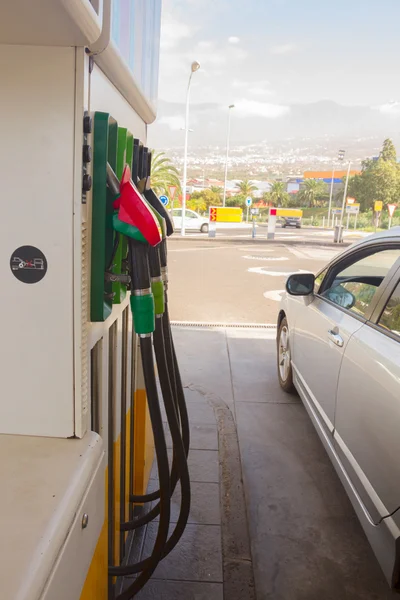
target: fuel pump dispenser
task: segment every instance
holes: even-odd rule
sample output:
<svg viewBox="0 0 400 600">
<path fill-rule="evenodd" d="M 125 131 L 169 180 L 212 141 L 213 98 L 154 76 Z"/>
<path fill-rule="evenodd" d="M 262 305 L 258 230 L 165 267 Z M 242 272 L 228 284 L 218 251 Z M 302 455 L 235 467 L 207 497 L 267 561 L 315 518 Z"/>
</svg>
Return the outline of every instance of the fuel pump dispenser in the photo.
<svg viewBox="0 0 400 600">
<path fill-rule="evenodd" d="M 150 415 L 153 431 L 159 479 L 159 489 L 149 495 L 131 495 L 130 501 L 136 503 L 148 503 L 158 499 L 156 506 L 142 516 L 120 524 L 121 532 L 134 530 L 146 524 L 160 515 L 158 531 L 152 554 L 141 562 L 108 567 L 110 577 L 138 574 L 134 582 L 118 596 L 116 600 L 129 600 L 141 589 L 151 576 L 157 565 L 176 545 L 184 532 L 190 512 L 190 481 L 187 460 L 190 444 L 188 415 L 172 338 L 166 300 L 167 272 L 166 236 L 173 233 L 172 223 L 162 204 L 151 189 L 149 181 L 151 157 L 146 148 L 140 147 L 137 155 L 139 160 L 133 162 L 132 177 L 129 166 L 125 167 L 120 184 L 111 166 L 107 164 L 107 183 L 111 193 L 115 196 L 113 222 L 115 235 L 113 255 L 122 235 L 127 238 L 128 256 L 128 275 L 115 276 L 128 285 L 131 292 L 131 306 L 135 330 L 139 334 L 144 376 Z M 173 447 L 172 467 L 170 472 L 155 375 L 152 342 L 154 349 L 162 394 Z M 179 481 L 181 488 L 181 503 L 179 517 L 172 533 L 168 538 L 170 515 L 170 499 Z"/>
</svg>

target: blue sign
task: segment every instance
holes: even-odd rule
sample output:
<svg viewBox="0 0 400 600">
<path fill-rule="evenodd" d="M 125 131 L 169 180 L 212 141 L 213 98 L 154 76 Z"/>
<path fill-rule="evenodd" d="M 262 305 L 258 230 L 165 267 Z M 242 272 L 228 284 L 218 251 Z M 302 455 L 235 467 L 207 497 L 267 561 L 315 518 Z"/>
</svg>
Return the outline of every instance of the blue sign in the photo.
<svg viewBox="0 0 400 600">
<path fill-rule="evenodd" d="M 163 195 L 159 197 L 160 200 L 163 205 L 166 206 L 169 204 L 169 198 L 167 196 Z"/>
<path fill-rule="evenodd" d="M 245 203 L 246 201 L 246 206 L 249 207 L 250 207 L 252 203 L 252 199 L 251 197 L 247 197 Z"/>
</svg>

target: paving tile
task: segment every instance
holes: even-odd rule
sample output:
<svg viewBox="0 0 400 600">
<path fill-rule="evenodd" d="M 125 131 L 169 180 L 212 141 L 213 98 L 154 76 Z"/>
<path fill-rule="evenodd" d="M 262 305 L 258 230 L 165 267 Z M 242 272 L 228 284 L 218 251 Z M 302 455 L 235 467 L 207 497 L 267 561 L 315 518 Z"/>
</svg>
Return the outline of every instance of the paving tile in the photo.
<svg viewBox="0 0 400 600">
<path fill-rule="evenodd" d="M 221 531 L 220 527 L 216 525 L 199 525 L 189 524 L 186 529 L 179 543 L 174 549 L 158 566 L 153 577 L 157 579 L 216 582 L 222 582 L 222 564 Z M 157 533 L 158 523 L 152 523 L 148 525 L 144 549 L 144 556 L 148 556 L 151 552 Z"/>
<path fill-rule="evenodd" d="M 141 592 L 136 595 L 137 600 L 223 600 L 223 583 L 190 582 L 179 581 L 179 582 L 164 580 L 151 580 Z"/>
<path fill-rule="evenodd" d="M 189 458 L 188 462 L 190 477 L 192 482 L 202 482 L 219 483 L 219 464 L 218 451 L 210 450 L 199 450 L 191 449 L 189 453 Z M 158 479 L 157 464 L 155 459 L 150 474 L 150 480 L 154 480 Z M 170 466 L 172 462 L 172 450 L 171 447 L 168 451 Z"/>
<path fill-rule="evenodd" d="M 207 424 L 195 425 L 191 425 L 190 430 L 190 450 L 218 450 L 218 432 L 216 422 L 212 425 Z M 166 438 L 167 448 L 172 448 L 172 444 L 171 435 L 167 426 L 166 431 Z"/>
<path fill-rule="evenodd" d="M 197 524 L 218 525 L 221 523 L 220 508 L 220 495 L 219 484 L 215 483 L 204 483 L 192 482 L 191 487 L 191 509 L 188 522 L 192 524 Z M 171 500 L 171 523 L 176 522 L 179 516 L 181 495 L 179 483 Z"/>
<path fill-rule="evenodd" d="M 219 468 L 218 453 L 217 451 L 203 450 L 191 450 L 189 454 L 189 458 L 188 462 L 190 475 L 192 482 L 208 482 L 219 483 Z"/>
<path fill-rule="evenodd" d="M 385 600 L 392 597 L 346 494 L 303 406 L 294 405 L 247 403 L 237 403 L 237 420 L 249 521 L 257 596 L 265 600 L 356 600 L 363 598 L 370 600 Z"/>
</svg>

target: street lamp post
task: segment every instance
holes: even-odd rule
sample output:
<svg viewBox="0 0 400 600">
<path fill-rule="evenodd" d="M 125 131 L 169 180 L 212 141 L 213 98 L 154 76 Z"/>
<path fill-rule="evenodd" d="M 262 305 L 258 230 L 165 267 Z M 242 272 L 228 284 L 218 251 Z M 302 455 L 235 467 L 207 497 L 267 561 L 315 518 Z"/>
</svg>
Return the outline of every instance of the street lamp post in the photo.
<svg viewBox="0 0 400 600">
<path fill-rule="evenodd" d="M 345 206 L 346 202 L 348 185 L 349 178 L 351 165 L 351 163 L 349 160 L 348 166 L 344 191 L 342 206 L 342 209 L 340 223 L 341 228 L 343 225 L 343 219 Z"/>
<path fill-rule="evenodd" d="M 226 154 L 225 173 L 224 182 L 223 203 L 223 207 L 225 207 L 226 201 L 226 196 L 227 180 L 228 170 L 229 150 L 230 136 L 231 114 L 231 110 L 235 107 L 233 104 L 228 106 L 228 120 L 227 139 Z"/>
<path fill-rule="evenodd" d="M 183 178 L 182 193 L 182 216 L 181 235 L 185 237 L 185 224 L 186 202 L 187 173 L 187 157 L 188 145 L 189 123 L 189 110 L 190 90 L 191 82 L 193 74 L 200 69 L 200 64 L 196 61 L 194 61 L 191 66 L 191 70 L 187 89 L 186 102 L 185 125 L 185 133 L 184 156 Z"/>
<path fill-rule="evenodd" d="M 333 194 L 334 179 L 335 169 L 335 163 L 333 166 L 330 193 L 328 212 L 328 229 L 330 224 L 331 213 Z M 345 153 L 345 150 L 339 150 L 338 155 L 338 161 L 341 162 L 343 161 Z M 333 217 L 332 219 L 332 226 L 333 224 Z"/>
</svg>

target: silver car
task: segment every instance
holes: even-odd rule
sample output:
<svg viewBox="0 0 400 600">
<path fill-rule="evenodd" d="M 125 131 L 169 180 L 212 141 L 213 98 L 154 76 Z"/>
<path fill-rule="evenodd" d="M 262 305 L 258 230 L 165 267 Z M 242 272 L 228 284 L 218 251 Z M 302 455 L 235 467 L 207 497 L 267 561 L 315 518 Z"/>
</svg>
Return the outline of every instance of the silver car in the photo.
<svg viewBox="0 0 400 600">
<path fill-rule="evenodd" d="M 298 392 L 336 469 L 387 579 L 392 588 L 400 589 L 400 226 L 385 232 L 371 236 L 354 245 L 335 259 L 316 276 L 305 273 L 290 275 L 279 312 L 277 340 L 278 374 L 281 387 L 288 393 Z"/>
</svg>

